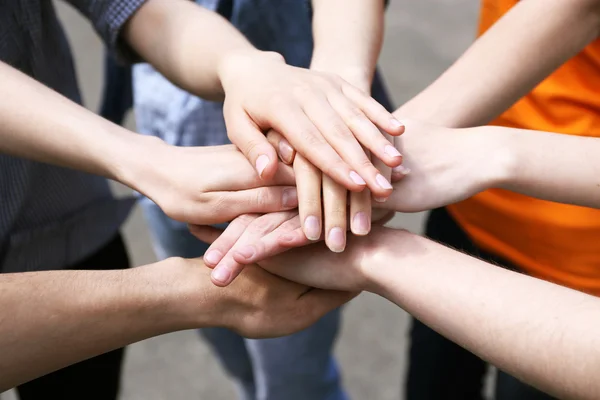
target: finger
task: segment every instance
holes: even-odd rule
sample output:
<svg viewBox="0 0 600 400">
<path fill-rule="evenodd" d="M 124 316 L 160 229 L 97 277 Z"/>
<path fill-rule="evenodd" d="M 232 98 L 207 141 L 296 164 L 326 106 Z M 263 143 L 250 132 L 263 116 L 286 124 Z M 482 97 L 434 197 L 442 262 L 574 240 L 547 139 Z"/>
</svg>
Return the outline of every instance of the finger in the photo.
<svg viewBox="0 0 600 400">
<path fill-rule="evenodd" d="M 309 240 L 318 240 L 321 235 L 322 223 L 321 182 L 322 173 L 301 155 L 297 155 L 294 164 L 294 169 L 298 193 L 298 203 L 300 219 L 304 233 Z"/>
<path fill-rule="evenodd" d="M 214 192 L 203 194 L 203 199 L 197 203 L 198 210 L 197 214 L 202 216 L 202 220 L 203 224 L 214 224 L 228 222 L 241 215 L 251 213 L 258 213 L 262 214 L 295 209 L 298 205 L 297 189 L 295 187 L 277 186 L 271 186 L 239 191 L 223 192 Z M 192 223 L 194 213 L 188 218 Z M 211 213 L 206 214 L 206 209 L 211 210 Z"/>
<path fill-rule="evenodd" d="M 211 226 L 201 225 L 188 225 L 188 228 L 191 234 L 201 241 L 206 243 L 211 244 L 223 233 L 223 230 Z"/>
<path fill-rule="evenodd" d="M 276 114 L 274 121 L 274 128 L 286 136 L 293 148 L 319 169 L 349 190 L 354 191 L 360 191 L 364 189 L 366 184 L 363 178 L 344 161 L 325 139 L 319 130 L 303 111 L 302 109 L 291 106 L 282 105 L 280 113 Z"/>
<path fill-rule="evenodd" d="M 398 166 L 392 169 L 391 180 L 393 183 L 397 182 L 401 180 L 406 176 L 410 174 L 411 170 L 407 167 L 403 165 Z"/>
<path fill-rule="evenodd" d="M 261 179 L 269 179 L 274 176 L 278 165 L 276 151 L 266 138 L 259 128 L 250 118 L 243 109 L 229 110 L 225 109 L 224 112 L 228 136 L 232 143 L 238 147 L 254 167 L 256 171 Z"/>
<path fill-rule="evenodd" d="M 392 191 L 392 186 L 380 173 L 373 165 L 365 153 L 362 147 L 346 123 L 334 109 L 325 97 L 315 97 L 303 105 L 306 113 L 322 133 L 327 141 L 337 152 L 360 176 L 367 184 L 368 187 L 378 196 L 389 196 Z"/>
<path fill-rule="evenodd" d="M 371 152 L 372 158 L 376 158 L 382 160 L 384 164 L 390 167 L 394 167 L 402 164 L 402 156 L 400 153 L 387 138 L 387 134 L 379 130 L 375 124 L 364 114 L 362 110 L 355 105 L 340 93 L 334 92 L 328 96 L 329 102 L 344 121 L 351 131 L 354 137 L 365 147 Z"/>
<path fill-rule="evenodd" d="M 295 216 L 296 212 L 281 212 L 279 213 L 273 213 L 254 218 L 249 224 L 245 226 L 242 232 L 230 246 L 228 242 L 228 249 L 225 255 L 215 267 L 211 275 L 212 282 L 219 286 L 227 286 L 240 274 L 245 265 L 236 261 L 234 255 L 240 248 L 249 246 L 253 249 L 260 244 L 261 238 L 274 230 L 287 220 Z"/>
<path fill-rule="evenodd" d="M 248 215 L 243 215 L 233 220 L 224 231 L 210 246 L 205 253 L 203 258 L 206 265 L 212 267 L 217 266 L 228 252 L 235 244 L 249 225 L 259 216 L 255 214 L 246 214 Z"/>
<path fill-rule="evenodd" d="M 346 219 L 347 201 L 347 191 L 341 186 L 336 183 L 329 177 L 323 175 L 323 197 L 325 228 L 325 242 L 330 250 L 337 253 L 344 251 L 346 244 L 346 235 L 347 223 Z"/>
<path fill-rule="evenodd" d="M 296 153 L 294 149 L 286 139 L 280 134 L 274 130 L 270 130 L 267 134 L 267 139 L 272 146 L 277 149 L 279 157 L 281 161 L 289 165 L 293 163 Z"/>
<path fill-rule="evenodd" d="M 374 165 L 388 181 L 391 181 L 392 169 L 388 166 L 383 163 L 383 161 L 375 157 L 372 161 Z M 388 197 L 373 196 L 372 198 L 377 202 L 382 203 L 386 201 Z M 387 134 L 383 133 L 384 137 L 388 140 L 390 140 L 389 144 L 393 144 L 393 140 L 394 138 Z"/>
<path fill-rule="evenodd" d="M 366 235 L 370 232 L 371 226 L 371 212 L 372 208 L 371 203 L 371 195 L 370 191 L 366 190 L 359 193 L 350 193 L 350 202 L 351 230 L 353 234 L 360 236 Z"/>
<path fill-rule="evenodd" d="M 405 126 L 379 103 L 371 97 L 350 84 L 347 83 L 342 85 L 342 91 L 347 98 L 362 110 L 369 120 L 379 127 L 379 128 L 393 136 L 401 135 L 405 130 Z"/>
<path fill-rule="evenodd" d="M 271 232 L 263 236 L 260 241 L 250 245 L 246 245 L 239 247 L 239 249 L 234 248 L 233 258 L 241 264 L 251 264 L 272 257 L 290 249 L 290 248 L 302 246 L 310 243 L 302 231 L 299 215 L 296 216 L 284 222 L 278 227 Z M 291 235 L 293 236 L 292 240 L 279 240 L 283 237 L 288 237 Z"/>
</svg>

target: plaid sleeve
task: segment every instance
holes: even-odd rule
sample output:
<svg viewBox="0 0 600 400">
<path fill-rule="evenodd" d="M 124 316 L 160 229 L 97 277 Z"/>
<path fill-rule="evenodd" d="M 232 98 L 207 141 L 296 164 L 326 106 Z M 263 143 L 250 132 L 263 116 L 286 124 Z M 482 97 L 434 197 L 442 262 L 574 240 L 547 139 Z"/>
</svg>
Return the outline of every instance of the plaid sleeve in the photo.
<svg viewBox="0 0 600 400">
<path fill-rule="evenodd" d="M 130 63 L 139 61 L 139 58 L 133 50 L 120 37 L 121 29 L 131 17 L 147 0 L 66 0 L 71 4 L 92 22 L 95 29 L 104 41 L 108 49 L 114 53 L 120 61 Z"/>
</svg>

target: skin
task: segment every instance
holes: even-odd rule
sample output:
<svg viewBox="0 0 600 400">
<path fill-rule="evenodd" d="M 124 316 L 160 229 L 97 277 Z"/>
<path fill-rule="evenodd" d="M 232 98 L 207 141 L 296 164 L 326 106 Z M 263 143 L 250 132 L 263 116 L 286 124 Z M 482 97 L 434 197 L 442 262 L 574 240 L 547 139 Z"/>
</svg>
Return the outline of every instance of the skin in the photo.
<svg viewBox="0 0 600 400">
<path fill-rule="evenodd" d="M 3 311 L 0 317 L 0 372 L 0 392 L 71 364 L 153 336 L 180 330 L 207 327 L 227 327 L 247 337 L 261 338 L 287 335 L 308 327 L 328 312 L 355 296 L 347 292 L 314 289 L 280 278 L 256 266 L 247 267 L 233 285 L 224 289 L 215 287 L 210 280 L 210 270 L 204 266 L 202 261 L 172 258 L 153 264 L 127 270 L 97 271 L 49 271 L 0 275 L 0 303 Z"/>
<path fill-rule="evenodd" d="M 374 144 L 366 142 L 375 126 L 394 136 L 401 133 L 401 126 L 395 118 L 370 97 L 336 75 L 287 66 L 280 54 L 258 51 L 222 17 L 186 0 L 148 0 L 132 17 L 124 29 L 123 37 L 140 56 L 154 66 L 167 78 L 184 89 L 201 97 L 215 99 L 225 99 L 224 115 L 230 139 L 246 156 L 261 177 L 271 178 L 277 169 L 277 154 L 262 133 L 275 128 L 301 154 L 338 183 L 352 191 L 360 191 L 367 187 L 380 196 L 389 196 L 391 188 L 380 186 L 376 178 L 379 172 L 371 163 L 360 163 L 366 154 L 359 148 L 361 143 L 368 148 Z M 356 124 L 357 118 L 365 127 L 359 129 L 360 137 L 353 136 L 347 128 Z M 360 118 L 352 110 L 360 110 Z"/>
<path fill-rule="evenodd" d="M 315 43 L 310 70 L 339 76 L 365 93 L 369 93 L 383 39 L 384 15 L 384 1 L 365 2 L 358 0 L 313 0 L 313 35 Z M 302 154 L 297 154 L 293 146 L 276 129 L 267 133 L 267 138 L 277 151 L 282 161 L 293 166 L 298 190 L 300 219 L 303 231 L 307 238 L 316 242 L 323 235 L 327 245 L 333 252 L 342 252 L 345 247 L 348 227 L 354 235 L 367 235 L 371 226 L 371 192 L 368 188 L 358 192 L 350 192 Z M 361 144 L 369 143 L 368 149 L 356 147 L 349 155 L 353 160 L 365 165 L 372 163 L 379 172 L 375 176 L 378 185 L 388 191 L 384 196 L 377 192 L 376 200 L 383 201 L 388 198 L 391 188 L 391 167 L 398 167 L 402 161 L 401 155 L 390 142 L 391 136 L 381 132 L 374 126 L 367 123 L 367 116 L 356 107 L 347 119 L 353 122 L 346 127 L 339 123 L 339 136 L 362 138 Z M 243 265 L 235 262 L 232 257 L 223 257 L 228 253 L 212 246 L 206 253 L 205 261 L 214 267 L 213 282 L 220 286 L 227 286 L 241 272 Z M 342 104 L 332 98 L 331 104 Z"/>
<path fill-rule="evenodd" d="M 330 253 L 321 243 L 288 252 L 289 247 L 307 245 L 297 222 L 295 229 L 289 229 L 283 224 L 269 231 L 258 229 L 271 219 L 256 217 L 237 224 L 238 237 L 226 231 L 220 238 L 220 232 L 208 228 L 194 229 L 194 233 L 204 241 L 218 240 L 231 243 L 239 250 L 232 255 L 237 262 L 258 262 L 262 267 L 285 278 L 322 288 L 341 290 L 367 290 L 387 298 L 437 331 L 485 360 L 530 384 L 559 398 L 596 399 L 600 394 L 600 384 L 596 378 L 600 362 L 600 299 L 574 290 L 500 268 L 468 256 L 408 232 L 377 227 L 365 238 L 352 237 L 345 253 Z M 407 132 L 402 139 L 410 157 L 405 161 L 413 171 L 396 184 L 394 195 L 385 204 L 395 210 L 414 211 L 448 204 L 491 187 L 500 187 L 538 198 L 591 207 L 600 208 L 600 190 L 597 182 L 600 169 L 600 139 L 495 127 L 452 129 L 406 120 Z M 455 151 L 447 153 L 444 139 L 451 143 Z M 431 141 L 439 142 L 441 146 L 430 146 Z"/>
</svg>

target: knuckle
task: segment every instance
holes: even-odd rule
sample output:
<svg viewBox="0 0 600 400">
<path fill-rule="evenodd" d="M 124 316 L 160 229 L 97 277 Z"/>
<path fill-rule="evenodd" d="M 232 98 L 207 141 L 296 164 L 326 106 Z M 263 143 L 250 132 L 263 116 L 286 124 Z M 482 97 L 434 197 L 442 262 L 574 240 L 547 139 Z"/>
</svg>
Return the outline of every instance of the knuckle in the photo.
<svg viewBox="0 0 600 400">
<path fill-rule="evenodd" d="M 331 125 L 330 130 L 334 136 L 334 137 L 339 138 L 346 140 L 353 140 L 354 137 L 351 131 L 346 122 L 340 119 L 338 119 Z"/>
<path fill-rule="evenodd" d="M 269 99 L 267 100 L 267 104 L 271 107 L 277 108 L 281 106 L 289 101 L 289 97 L 288 96 L 285 92 L 279 90 L 274 92 L 269 95 Z"/>
<path fill-rule="evenodd" d="M 305 127 L 300 130 L 299 135 L 302 139 L 303 143 L 305 143 L 310 149 L 314 146 L 321 146 L 325 144 L 325 142 L 321 136 L 319 131 L 313 126 L 308 126 L 310 127 Z"/>
<path fill-rule="evenodd" d="M 258 210 L 263 210 L 269 205 L 274 203 L 275 199 L 269 187 L 262 187 L 254 191 L 254 194 L 251 199 L 251 204 Z"/>
<path fill-rule="evenodd" d="M 299 99 L 303 99 L 311 95 L 313 92 L 312 88 L 309 85 L 305 84 L 295 84 L 297 85 L 293 86 L 291 91 L 294 98 Z"/>
<path fill-rule="evenodd" d="M 375 168 L 372 163 L 372 161 L 367 158 L 365 154 L 358 162 L 358 165 L 363 169 L 368 169 Z"/>
</svg>

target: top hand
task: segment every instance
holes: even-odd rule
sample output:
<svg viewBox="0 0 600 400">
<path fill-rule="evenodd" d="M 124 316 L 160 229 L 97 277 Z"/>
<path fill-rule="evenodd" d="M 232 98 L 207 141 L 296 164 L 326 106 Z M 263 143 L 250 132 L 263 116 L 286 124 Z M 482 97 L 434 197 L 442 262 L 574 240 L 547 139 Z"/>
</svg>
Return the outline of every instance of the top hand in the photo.
<svg viewBox="0 0 600 400">
<path fill-rule="evenodd" d="M 353 86 L 335 75 L 287 66 L 279 55 L 274 53 L 266 54 L 245 53 L 231 56 L 223 63 L 221 79 L 226 95 L 224 113 L 230 138 L 255 166 L 261 177 L 270 177 L 276 171 L 276 152 L 262 134 L 272 128 L 280 132 L 297 151 L 324 173 L 349 190 L 359 192 L 367 186 L 378 197 L 388 197 L 392 190 L 391 185 L 372 164 L 363 150 L 361 144 L 391 168 L 401 164 L 401 157 L 380 132 L 378 127 L 392 135 L 400 135 L 403 131 L 402 125 L 377 102 Z"/>
<path fill-rule="evenodd" d="M 239 215 L 255 212 L 270 212 L 294 209 L 298 204 L 294 178 L 292 168 L 282 163 L 274 176 L 268 180 L 260 179 L 243 155 L 232 145 L 205 147 L 180 147 L 170 146 L 154 138 L 140 137 L 138 141 L 144 141 L 145 146 L 133 147 L 140 155 L 132 154 L 130 158 L 140 158 L 132 164 L 137 167 L 122 172 L 120 181 L 147 196 L 152 200 L 171 218 L 187 223 L 207 225 L 231 221 Z"/>
</svg>

